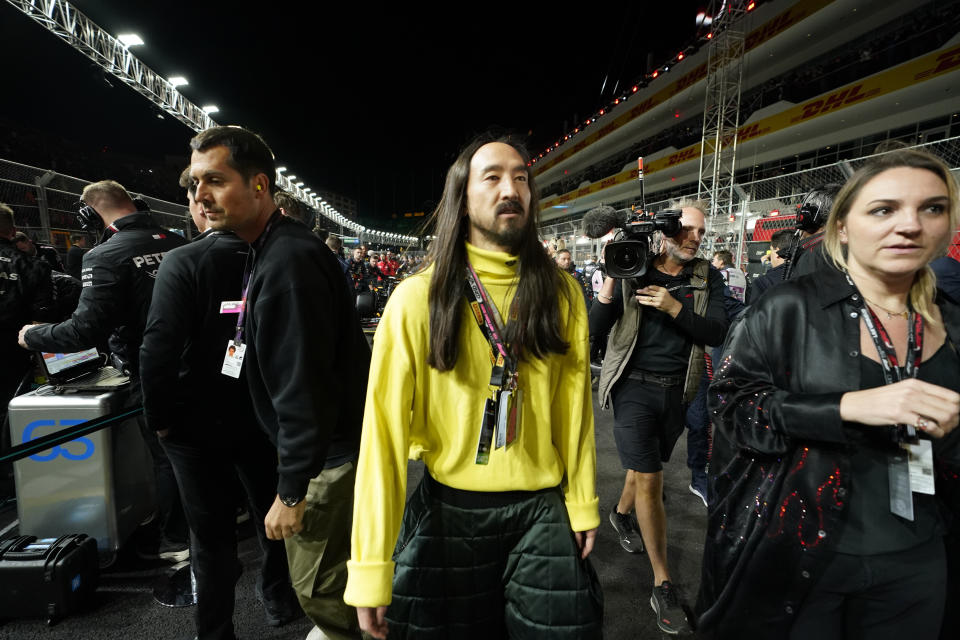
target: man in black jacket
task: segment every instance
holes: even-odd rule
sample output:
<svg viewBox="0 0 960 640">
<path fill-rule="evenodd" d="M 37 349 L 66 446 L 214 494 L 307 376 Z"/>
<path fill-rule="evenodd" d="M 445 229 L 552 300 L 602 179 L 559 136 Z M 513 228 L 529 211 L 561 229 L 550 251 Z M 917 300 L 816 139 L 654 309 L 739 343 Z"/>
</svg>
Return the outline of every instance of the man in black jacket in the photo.
<svg viewBox="0 0 960 640">
<path fill-rule="evenodd" d="M 783 282 L 787 264 L 784 258 L 780 256 L 780 251 L 788 252 L 795 232 L 791 229 L 783 229 L 771 235 L 770 246 L 770 260 L 772 268 L 762 275 L 755 279 L 747 291 L 747 304 L 751 305 L 758 301 L 767 290 Z"/>
<path fill-rule="evenodd" d="M 140 352 L 141 372 L 145 417 L 150 428 L 160 434 L 160 441 L 174 467 L 192 537 L 193 568 L 197 583 L 196 629 L 200 640 L 231 640 L 235 638 L 232 620 L 238 561 L 235 539 L 235 505 L 228 490 L 237 474 L 246 490 L 263 554 L 256 591 L 266 607 L 268 625 L 278 626 L 303 615 L 291 589 L 283 542 L 267 540 L 262 522 L 274 499 L 276 483 L 276 451 L 256 422 L 244 374 L 237 378 L 219 374 L 224 356 L 223 345 L 234 336 L 240 303 L 243 273 L 250 246 L 231 233 L 207 230 L 206 220 L 190 188 L 187 194 L 192 217 L 201 234 L 190 244 L 167 253 L 159 269 Z"/>
<path fill-rule="evenodd" d="M 101 222 L 105 229 L 100 243 L 83 256 L 81 280 L 83 287 L 77 308 L 68 320 L 54 324 L 26 325 L 20 331 L 19 345 L 30 350 L 68 353 L 95 347 L 110 353 L 114 363 L 132 375 L 134 380 L 130 403 L 139 404 L 139 351 L 157 270 L 165 252 L 187 243 L 182 237 L 160 227 L 148 213 L 139 211 L 127 191 L 117 182 L 107 180 L 87 185 L 80 197 L 84 205 L 80 215 L 98 226 Z M 148 549 L 144 555 L 179 561 L 189 556 L 187 529 L 173 472 L 156 436 L 141 424 L 148 445 L 154 458 L 161 536 L 158 550 Z"/>
<path fill-rule="evenodd" d="M 0 202 L 0 363 L 0 426 L 4 423 L 8 403 L 19 387 L 31 363 L 29 354 L 17 346 L 17 332 L 24 323 L 35 321 L 50 321 L 56 319 L 55 296 L 50 266 L 44 261 L 30 257 L 19 250 L 14 242 L 16 231 L 12 209 Z M 3 431 L 0 447 L 5 446 L 7 438 L 5 427 L 0 427 Z"/>
<path fill-rule="evenodd" d="M 285 539 L 292 581 L 302 607 L 324 634 L 336 638 L 359 638 L 356 612 L 342 600 L 346 577 L 356 460 L 370 354 L 343 273 L 334 255 L 306 227 L 283 216 L 272 201 L 276 172 L 272 153 L 260 137 L 239 127 L 215 127 L 201 132 L 191 142 L 191 178 L 196 187 L 196 198 L 213 229 L 231 231 L 252 246 L 243 316 L 233 340 L 220 346 L 226 352 L 231 345 L 236 349 L 235 366 L 223 368 L 225 373 L 245 370 L 257 419 L 277 448 L 279 477 L 275 499 L 264 522 L 268 538 Z"/>
<path fill-rule="evenodd" d="M 66 272 L 73 277 L 79 280 L 81 273 L 83 257 L 88 250 L 87 244 L 88 240 L 86 235 L 81 233 L 71 234 L 71 245 L 67 253 L 66 266 Z"/>
</svg>

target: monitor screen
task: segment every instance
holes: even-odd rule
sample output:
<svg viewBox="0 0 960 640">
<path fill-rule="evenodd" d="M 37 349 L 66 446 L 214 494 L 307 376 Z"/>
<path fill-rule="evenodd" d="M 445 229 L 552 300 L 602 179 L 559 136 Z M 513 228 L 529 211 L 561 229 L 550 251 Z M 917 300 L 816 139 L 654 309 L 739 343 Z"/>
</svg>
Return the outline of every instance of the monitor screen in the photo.
<svg viewBox="0 0 960 640">
<path fill-rule="evenodd" d="M 49 375 L 56 375 L 61 372 L 74 366 L 99 358 L 99 354 L 96 348 L 91 348 L 79 352 L 69 353 L 51 353 L 43 352 L 42 356 Z"/>
</svg>

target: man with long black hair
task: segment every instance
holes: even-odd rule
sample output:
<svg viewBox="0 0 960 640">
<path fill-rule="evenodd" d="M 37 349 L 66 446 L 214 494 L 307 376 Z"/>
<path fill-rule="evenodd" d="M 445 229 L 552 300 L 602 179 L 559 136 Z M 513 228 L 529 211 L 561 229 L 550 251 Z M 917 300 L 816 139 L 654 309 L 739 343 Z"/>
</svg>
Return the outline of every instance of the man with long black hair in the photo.
<svg viewBox="0 0 960 640">
<path fill-rule="evenodd" d="M 376 336 L 357 477 L 351 557 L 345 601 L 358 607 L 361 628 L 379 638 L 425 637 L 513 637 L 600 638 L 602 600 L 586 558 L 591 551 L 599 521 L 595 482 L 595 447 L 588 361 L 589 349 L 586 313 L 576 283 L 563 275 L 543 249 L 537 236 L 538 196 L 524 151 L 508 138 L 484 136 L 469 143 L 449 169 L 442 199 L 434 215 L 436 238 L 430 248 L 428 269 L 401 282 L 388 303 Z M 404 512 L 407 456 L 423 459 L 427 471 Z"/>
</svg>

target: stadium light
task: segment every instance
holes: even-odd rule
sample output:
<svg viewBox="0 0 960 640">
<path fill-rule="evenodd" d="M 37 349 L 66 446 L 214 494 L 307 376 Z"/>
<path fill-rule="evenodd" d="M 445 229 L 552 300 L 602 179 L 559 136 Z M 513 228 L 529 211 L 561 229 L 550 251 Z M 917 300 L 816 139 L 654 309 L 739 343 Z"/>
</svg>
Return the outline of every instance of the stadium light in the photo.
<svg viewBox="0 0 960 640">
<path fill-rule="evenodd" d="M 128 48 L 132 46 L 137 46 L 145 44 L 141 37 L 137 34 L 133 33 L 128 34 L 120 34 L 116 37 L 121 43 L 124 47 Z"/>
<path fill-rule="evenodd" d="M 277 167 L 276 170 L 278 174 L 279 174 L 287 170 L 287 168 L 285 167 Z"/>
<path fill-rule="evenodd" d="M 219 112 L 219 108 L 215 105 L 206 105 L 202 107 L 202 111 L 207 114 L 209 115 L 210 114 Z"/>
<path fill-rule="evenodd" d="M 182 76 L 174 76 L 170 78 L 169 77 L 168 82 L 175 88 L 181 86 L 185 86 L 189 84 L 186 78 Z"/>
</svg>

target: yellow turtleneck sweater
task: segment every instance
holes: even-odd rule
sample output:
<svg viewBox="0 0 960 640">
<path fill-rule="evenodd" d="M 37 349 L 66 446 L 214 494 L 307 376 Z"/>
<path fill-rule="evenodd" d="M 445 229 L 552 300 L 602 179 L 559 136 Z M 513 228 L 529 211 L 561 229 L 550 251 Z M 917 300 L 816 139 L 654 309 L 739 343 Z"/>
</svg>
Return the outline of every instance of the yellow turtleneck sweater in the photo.
<svg viewBox="0 0 960 640">
<path fill-rule="evenodd" d="M 428 291 L 433 268 L 405 280 L 390 297 L 375 337 L 356 480 L 351 559 L 348 563 L 349 575 L 344 599 L 350 605 L 371 607 L 389 604 L 394 565 L 391 559 L 400 528 L 406 493 L 407 459 L 422 459 L 433 478 L 444 485 L 471 491 L 538 490 L 562 484 L 572 530 L 585 531 L 599 526 L 598 501 L 595 489 L 595 449 L 587 318 L 582 296 L 573 278 L 561 278 L 569 293 L 560 303 L 561 325 L 570 348 L 565 355 L 551 354 L 542 359 L 521 359 L 518 382 L 523 391 L 522 415 L 516 441 L 504 448 L 491 450 L 488 466 L 475 463 L 484 400 L 491 396 L 488 385 L 490 376 L 489 345 L 466 307 L 461 321 L 458 362 L 452 371 L 440 372 L 426 364 L 429 347 Z M 518 260 L 509 254 L 478 249 L 467 243 L 468 258 L 504 319 L 515 292 Z"/>
</svg>

